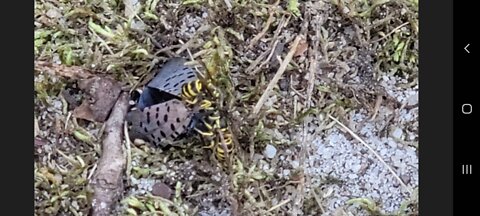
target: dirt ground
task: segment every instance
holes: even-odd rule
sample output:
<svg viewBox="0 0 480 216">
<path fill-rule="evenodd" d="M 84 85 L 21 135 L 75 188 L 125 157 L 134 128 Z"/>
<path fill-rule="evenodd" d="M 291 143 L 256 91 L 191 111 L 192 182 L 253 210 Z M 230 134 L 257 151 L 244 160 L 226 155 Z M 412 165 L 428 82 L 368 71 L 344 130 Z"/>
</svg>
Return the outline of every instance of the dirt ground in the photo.
<svg viewBox="0 0 480 216">
<path fill-rule="evenodd" d="M 35 190 L 35 215 L 87 215 L 90 209 L 91 191 L 88 185 L 102 152 L 101 146 L 105 124 L 76 118 L 72 111 L 79 106 L 84 92 L 78 90 L 77 80 L 56 74 L 59 65 L 88 71 L 96 75 L 113 77 L 126 90 L 140 88 L 169 57 L 180 56 L 190 59 L 202 70 L 213 67 L 218 74 L 213 81 L 225 96 L 221 113 L 226 117 L 236 139 L 231 168 L 223 169 L 197 137 L 186 138 L 183 146 L 161 149 L 144 142 L 123 142 L 127 164 L 123 180 L 125 187 L 115 211 L 115 215 L 418 215 L 418 2 L 414 0 L 392 1 L 352 1 L 342 0 L 320 1 L 209 1 L 195 0 L 173 1 L 145 0 L 104 1 L 96 0 L 85 1 L 35 0 L 35 61 L 53 63 L 49 68 L 35 67 L 35 138 L 34 142 Z M 273 83 L 276 76 L 281 76 L 277 83 Z"/>
</svg>

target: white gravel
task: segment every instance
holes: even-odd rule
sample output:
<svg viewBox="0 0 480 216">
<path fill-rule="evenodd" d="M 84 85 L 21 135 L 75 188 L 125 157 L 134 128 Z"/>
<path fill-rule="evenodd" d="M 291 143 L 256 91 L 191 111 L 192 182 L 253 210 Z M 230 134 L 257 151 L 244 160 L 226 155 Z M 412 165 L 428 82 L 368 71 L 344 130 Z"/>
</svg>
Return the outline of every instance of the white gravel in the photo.
<svg viewBox="0 0 480 216">
<path fill-rule="evenodd" d="M 265 152 L 264 153 L 266 157 L 272 159 L 274 156 L 275 158 L 276 152 L 277 154 L 277 149 L 272 145 L 268 144 L 265 149 Z"/>
<path fill-rule="evenodd" d="M 325 191 L 333 191 L 330 195 L 324 198 L 324 208 L 326 212 L 322 215 L 331 215 L 340 209 L 345 209 L 351 207 L 345 202 L 354 198 L 369 198 L 376 202 L 379 208 L 387 213 L 395 213 L 403 202 L 410 198 L 410 194 L 378 159 L 363 145 L 338 127 L 335 126 L 321 132 L 310 144 L 310 153 L 305 162 L 305 173 L 310 176 L 312 180 L 311 185 L 307 185 L 307 191 L 311 188 L 321 188 Z M 347 126 L 351 129 L 376 151 L 406 184 L 412 190 L 418 187 L 418 158 L 416 146 L 408 144 L 418 142 L 418 108 L 402 109 L 393 110 L 385 106 L 381 106 L 375 120 L 370 120 L 372 114 L 363 109 L 350 111 L 350 122 Z M 416 90 L 411 89 L 403 92 L 398 89 L 394 89 L 390 91 L 392 97 L 397 98 L 399 102 L 404 102 L 413 105 L 419 100 Z M 325 179 L 337 179 L 342 183 L 325 183 Z M 298 161 L 291 161 L 290 165 L 294 168 L 299 166 Z M 355 212 L 354 215 L 364 215 L 360 212 Z M 388 120 L 393 116 L 393 120 Z"/>
</svg>

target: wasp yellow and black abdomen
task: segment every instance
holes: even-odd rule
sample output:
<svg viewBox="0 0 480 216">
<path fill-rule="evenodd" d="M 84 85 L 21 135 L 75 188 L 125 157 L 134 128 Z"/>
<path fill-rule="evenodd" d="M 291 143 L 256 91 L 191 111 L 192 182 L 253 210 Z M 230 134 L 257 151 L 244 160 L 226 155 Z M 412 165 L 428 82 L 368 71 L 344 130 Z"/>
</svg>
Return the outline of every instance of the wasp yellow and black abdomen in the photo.
<svg viewBox="0 0 480 216">
<path fill-rule="evenodd" d="M 200 136 L 204 143 L 206 148 L 212 149 L 218 161 L 224 161 L 227 154 L 233 151 L 234 147 L 232 140 L 232 135 L 227 126 L 225 119 L 220 114 L 219 110 L 220 92 L 212 82 L 210 79 L 200 78 L 184 83 L 181 88 L 181 97 L 188 107 L 195 110 L 194 114 L 188 128 Z M 221 137 L 219 133 L 223 133 Z"/>
<path fill-rule="evenodd" d="M 189 99 L 197 96 L 202 91 L 203 87 L 202 83 L 198 79 L 187 83 L 182 86 L 182 97 L 187 98 Z"/>
<path fill-rule="evenodd" d="M 223 135 L 223 142 L 221 139 L 220 141 L 216 146 L 215 151 L 217 160 L 222 161 L 224 161 L 226 156 L 225 153 L 225 149 L 229 155 L 234 149 L 232 135 L 229 130 L 225 128 Z"/>
</svg>

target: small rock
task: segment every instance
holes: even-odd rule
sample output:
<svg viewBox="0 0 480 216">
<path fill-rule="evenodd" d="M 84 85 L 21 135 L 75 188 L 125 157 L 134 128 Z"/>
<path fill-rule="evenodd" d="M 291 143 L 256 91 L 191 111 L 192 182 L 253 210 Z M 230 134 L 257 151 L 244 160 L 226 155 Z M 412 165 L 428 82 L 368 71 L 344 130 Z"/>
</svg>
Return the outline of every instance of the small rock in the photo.
<svg viewBox="0 0 480 216">
<path fill-rule="evenodd" d="M 411 177 L 407 174 L 402 174 L 400 177 L 404 183 L 408 185 L 410 183 L 411 179 Z"/>
<path fill-rule="evenodd" d="M 357 165 L 353 165 L 352 164 L 351 169 L 354 173 L 358 173 L 360 170 L 362 166 L 359 164 L 355 164 Z"/>
<path fill-rule="evenodd" d="M 162 183 L 155 183 L 152 188 L 152 194 L 156 196 L 159 196 L 166 199 L 170 199 L 170 198 L 172 194 L 172 190 L 166 184 Z"/>
<path fill-rule="evenodd" d="M 61 16 L 61 15 L 58 11 L 58 10 L 51 8 L 53 9 L 49 9 L 46 13 L 46 15 L 50 18 L 57 18 Z"/>
<path fill-rule="evenodd" d="M 386 143 L 392 148 L 397 148 L 397 144 L 394 140 L 390 140 Z"/>
<path fill-rule="evenodd" d="M 278 100 L 277 96 L 275 95 L 272 96 L 265 101 L 264 106 L 267 107 L 272 107 Z"/>
<path fill-rule="evenodd" d="M 271 159 L 276 155 L 277 151 L 277 149 L 272 145 L 268 144 L 265 149 L 265 153 L 264 151 L 266 157 Z"/>
<path fill-rule="evenodd" d="M 146 25 L 142 22 L 132 21 L 131 24 L 130 28 L 131 28 L 138 31 L 142 31 L 146 29 Z"/>
<path fill-rule="evenodd" d="M 146 143 L 144 140 L 140 139 L 134 139 L 134 142 L 132 142 L 136 145 L 142 145 Z"/>
<path fill-rule="evenodd" d="M 286 79 L 281 79 L 279 82 L 279 87 L 281 91 L 287 91 L 289 87 L 289 84 L 288 79 L 284 78 Z"/>
<path fill-rule="evenodd" d="M 297 161 L 291 161 L 291 164 L 294 169 L 297 169 L 299 166 L 299 162 Z"/>
<path fill-rule="evenodd" d="M 356 179 L 359 177 L 355 174 L 350 174 L 347 176 L 351 179 Z"/>
<path fill-rule="evenodd" d="M 402 129 L 397 127 L 398 128 L 393 129 L 392 134 L 393 137 L 397 139 L 400 139 L 402 137 L 403 133 Z"/>
<path fill-rule="evenodd" d="M 388 150 L 386 149 L 381 149 L 380 151 L 380 155 L 386 155 L 388 152 Z"/>
<path fill-rule="evenodd" d="M 48 143 L 47 142 L 47 141 L 43 139 L 39 138 L 35 138 L 34 141 L 34 146 L 36 147 L 40 147 Z"/>
<path fill-rule="evenodd" d="M 418 103 L 418 94 L 414 94 L 410 96 L 409 96 L 407 100 L 407 105 L 412 106 L 417 105 Z"/>
</svg>

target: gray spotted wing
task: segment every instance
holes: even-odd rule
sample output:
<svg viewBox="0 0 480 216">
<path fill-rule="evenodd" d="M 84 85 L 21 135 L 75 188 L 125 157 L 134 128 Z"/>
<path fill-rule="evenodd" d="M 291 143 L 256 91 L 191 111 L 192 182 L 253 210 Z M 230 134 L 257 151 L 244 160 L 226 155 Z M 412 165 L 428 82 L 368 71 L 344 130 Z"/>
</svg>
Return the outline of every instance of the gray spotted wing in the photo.
<svg viewBox="0 0 480 216">
<path fill-rule="evenodd" d="M 183 84 L 197 79 L 197 76 L 194 70 L 189 66 L 185 66 L 186 59 L 182 58 L 173 58 L 164 64 L 164 65 L 158 72 L 155 76 L 147 85 L 147 87 L 154 88 L 158 89 L 176 96 L 181 96 L 181 88 Z"/>
<path fill-rule="evenodd" d="M 143 139 L 157 146 L 166 146 L 170 142 L 174 140 L 186 131 L 191 118 L 190 112 L 180 100 L 174 99 L 168 101 L 147 107 L 142 110 L 133 110 L 128 113 L 127 120 L 130 126 L 130 134 L 131 138 L 138 138 Z"/>
</svg>

